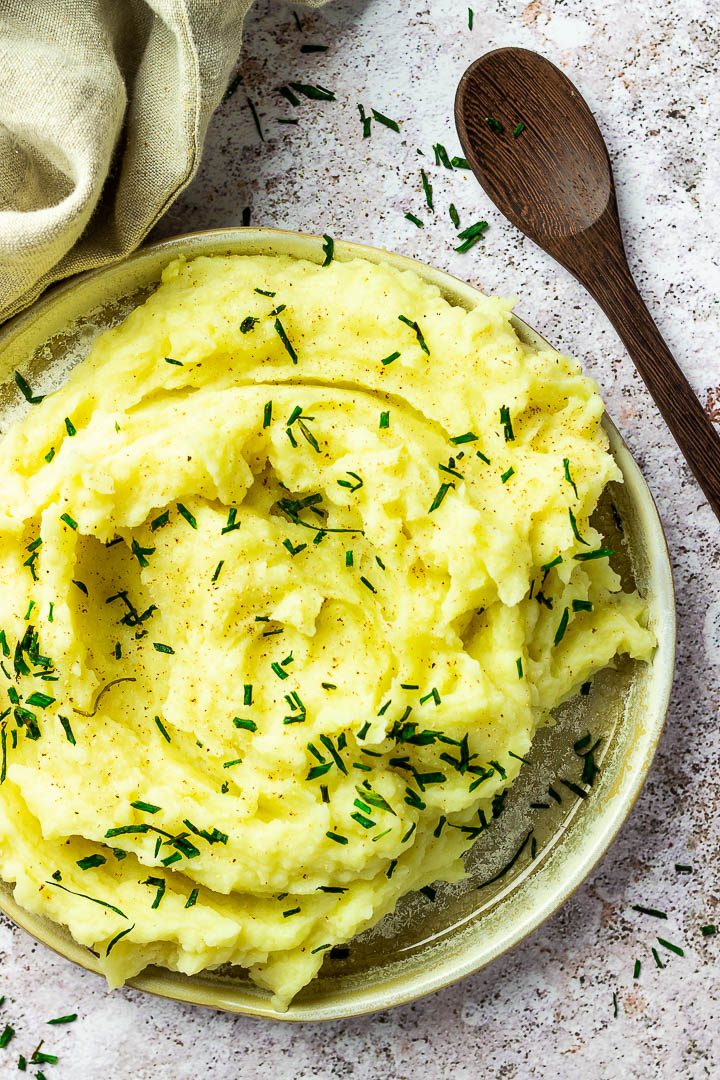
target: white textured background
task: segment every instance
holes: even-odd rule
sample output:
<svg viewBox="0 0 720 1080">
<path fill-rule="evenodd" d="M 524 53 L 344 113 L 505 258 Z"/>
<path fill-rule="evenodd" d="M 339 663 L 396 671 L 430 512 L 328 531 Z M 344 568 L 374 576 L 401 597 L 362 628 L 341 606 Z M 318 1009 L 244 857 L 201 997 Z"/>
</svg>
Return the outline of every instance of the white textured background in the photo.
<svg viewBox="0 0 720 1080">
<path fill-rule="evenodd" d="M 302 15 L 302 36 L 286 6 L 262 0 L 248 17 L 242 66 L 246 82 L 215 115 L 199 176 L 155 231 L 157 236 L 241 222 L 242 208 L 251 206 L 253 224 L 296 228 L 376 244 L 436 264 L 491 291 L 519 296 L 517 311 L 558 346 L 583 358 L 655 493 L 668 535 L 678 593 L 679 653 L 673 704 L 651 777 L 619 839 L 593 875 L 556 916 L 503 959 L 453 988 L 389 1013 L 320 1027 L 270 1024 L 181 1006 L 125 990 L 108 997 L 99 978 L 76 969 L 0 919 L 0 1028 L 9 1020 L 18 1033 L 0 1057 L 0 1077 L 16 1077 L 19 1052 L 29 1056 L 41 1037 L 60 1062 L 42 1067 L 48 1080 L 144 1080 L 347 1078 L 362 1080 L 525 1078 L 712 1078 L 720 1076 L 720 937 L 702 938 L 700 925 L 720 922 L 719 856 L 720 530 L 611 328 L 576 283 L 500 218 L 470 174 L 429 167 L 437 213 L 425 214 L 419 168 L 432 162 L 432 142 L 460 152 L 451 116 L 455 87 L 466 66 L 488 48 L 515 44 L 537 49 L 562 67 L 579 86 L 599 119 L 613 159 L 630 261 L 657 322 L 710 414 L 720 422 L 719 216 L 720 16 L 717 0 L 551 0 L 475 2 L 474 30 L 467 28 L 467 4 L 458 0 L 337 0 L 322 12 Z M 455 254 L 447 205 L 454 201 L 465 225 L 482 217 L 491 222 L 485 240 L 467 255 Z M 291 80 L 318 82 L 336 91 L 337 102 L 305 102 L 294 111 L 277 93 L 278 84 Z M 401 136 L 375 124 L 371 139 L 362 140 L 357 101 L 401 121 Z M 686 949 L 657 970 L 649 952 L 657 932 Z M 632 912 L 632 903 L 661 907 L 670 917 L 663 923 Z M 47 1028 L 44 1019 L 77 1010 L 80 1019 L 67 1027 Z M 257 106 L 266 138 L 260 142 L 246 103 L 248 93 Z M 327 53 L 301 55 L 302 42 L 328 44 Z M 427 221 L 423 231 L 403 219 L 409 209 Z M 281 126 L 276 118 L 298 115 L 298 126 Z M 632 981 L 634 958 L 643 960 L 640 980 Z M 674 862 L 692 864 L 692 874 L 677 874 Z"/>
</svg>

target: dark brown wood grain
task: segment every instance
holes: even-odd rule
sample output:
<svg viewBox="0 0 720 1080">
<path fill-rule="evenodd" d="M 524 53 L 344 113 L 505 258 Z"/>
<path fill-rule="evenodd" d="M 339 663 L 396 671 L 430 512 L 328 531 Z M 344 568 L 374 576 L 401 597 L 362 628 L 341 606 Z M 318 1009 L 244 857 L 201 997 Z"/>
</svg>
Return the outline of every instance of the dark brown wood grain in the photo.
<svg viewBox="0 0 720 1080">
<path fill-rule="evenodd" d="M 541 55 L 515 47 L 489 52 L 469 66 L 459 85 L 454 108 L 458 133 L 469 164 L 487 194 L 510 221 L 572 273 L 594 297 L 616 329 L 717 516 L 720 518 L 720 438 L 669 350 L 641 298 L 627 264 L 618 215 L 612 171 L 605 143 L 591 111 L 569 79 Z M 512 134 L 520 121 L 526 126 L 517 137 Z M 487 122 L 488 117 L 502 125 L 502 132 Z"/>
</svg>

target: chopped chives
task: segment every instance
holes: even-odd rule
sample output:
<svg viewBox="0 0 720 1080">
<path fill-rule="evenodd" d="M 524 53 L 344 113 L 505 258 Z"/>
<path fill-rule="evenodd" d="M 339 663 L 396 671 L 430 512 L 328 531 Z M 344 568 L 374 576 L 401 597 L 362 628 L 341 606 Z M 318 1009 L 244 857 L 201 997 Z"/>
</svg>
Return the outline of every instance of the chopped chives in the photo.
<svg viewBox="0 0 720 1080">
<path fill-rule="evenodd" d="M 684 950 L 679 946 L 675 945 L 664 939 L 658 936 L 657 940 L 660 945 L 669 950 L 680 956 L 684 956 Z"/>
<path fill-rule="evenodd" d="M 461 445 L 470 442 L 477 441 L 478 436 L 471 432 L 466 433 L 455 437 L 450 437 L 449 441 L 454 445 Z"/>
<path fill-rule="evenodd" d="M 520 121 L 517 125 L 513 131 L 513 137 L 518 137 L 522 132 L 525 128 L 524 122 Z"/>
<path fill-rule="evenodd" d="M 69 417 L 65 417 L 64 421 L 68 436 L 71 437 L 75 436 L 77 432 L 75 427 Z"/>
<path fill-rule="evenodd" d="M 259 322 L 259 318 L 251 316 L 246 316 L 240 324 L 240 332 L 244 335 L 253 330 L 255 325 Z"/>
<path fill-rule="evenodd" d="M 371 122 L 372 118 L 366 115 L 363 105 L 358 102 L 357 108 L 358 108 L 363 128 L 363 138 L 369 137 L 371 133 Z"/>
<path fill-rule="evenodd" d="M 159 716 L 154 716 L 154 721 L 163 738 L 169 743 L 171 742 L 170 737 Z"/>
<path fill-rule="evenodd" d="M 322 246 L 322 249 L 325 255 L 325 258 L 322 264 L 323 268 L 327 266 L 332 262 L 334 255 L 334 239 L 327 234 L 323 234 L 323 238 L 324 242 Z"/>
<path fill-rule="evenodd" d="M 400 125 L 395 121 L 380 113 L 373 108 L 371 110 L 373 117 L 376 121 L 398 133 L 400 132 Z"/>
<path fill-rule="evenodd" d="M 332 831 L 327 831 L 325 834 L 327 838 L 328 838 L 339 844 L 344 845 L 348 845 L 348 838 L 340 834 L 336 833 Z"/>
<path fill-rule="evenodd" d="M 492 117 L 486 117 L 485 121 L 492 131 L 498 134 L 502 133 L 504 129 L 502 123 L 496 119 Z"/>
<path fill-rule="evenodd" d="M 582 600 L 574 599 L 572 602 L 572 608 L 573 612 L 585 611 L 589 611 L 593 610 L 593 606 L 592 602 L 586 600 Z"/>
<path fill-rule="evenodd" d="M 190 526 L 194 529 L 198 529 L 197 521 L 193 514 L 181 503 L 177 503 L 177 508 L 182 517 L 187 521 Z"/>
<path fill-rule="evenodd" d="M 74 530 L 77 530 L 78 526 L 77 522 L 72 518 L 70 514 L 66 512 L 61 515 L 61 520 L 65 522 L 68 526 Z"/>
<path fill-rule="evenodd" d="M 566 607 L 562 615 L 556 631 L 553 644 L 558 645 L 562 639 L 567 629 L 569 618 L 569 608 Z"/>
<path fill-rule="evenodd" d="M 377 594 L 377 590 L 367 578 L 361 575 L 360 580 L 373 594 Z"/>
<path fill-rule="evenodd" d="M 199 893 L 199 887 L 194 887 L 185 905 L 186 910 L 187 909 L 192 907 L 196 904 Z"/>
<path fill-rule="evenodd" d="M 601 548 L 588 552 L 580 552 L 573 556 L 576 561 L 587 561 L 599 558 L 610 557 L 615 553 L 611 549 L 602 547 Z"/>
<path fill-rule="evenodd" d="M 509 409 L 506 405 L 500 408 L 500 421 L 504 428 L 504 437 L 506 442 L 515 440 Z"/>
<path fill-rule="evenodd" d="M 263 428 L 269 427 L 272 420 L 272 401 L 270 400 L 265 403 L 263 415 Z"/>
<path fill-rule="evenodd" d="M 294 348 L 288 338 L 284 328 L 279 318 L 276 318 L 274 322 L 274 327 L 294 365 L 297 364 L 298 358 L 297 354 Z"/>
<path fill-rule="evenodd" d="M 106 863 L 106 858 L 99 854 L 94 854 L 76 861 L 81 870 L 96 868 Z"/>
<path fill-rule="evenodd" d="M 216 583 L 218 579 L 224 564 L 224 560 L 220 560 L 215 570 L 211 579 L 211 583 Z"/>
<path fill-rule="evenodd" d="M 299 906 L 294 908 L 283 911 L 283 918 L 287 918 L 301 912 L 301 908 Z"/>
<path fill-rule="evenodd" d="M 72 728 L 70 726 L 70 722 L 66 716 L 60 716 L 58 713 L 58 718 L 65 732 L 65 737 L 72 746 L 76 745 L 76 741 L 74 741 L 74 736 L 72 732 Z"/>
<path fill-rule="evenodd" d="M 428 513 L 432 512 L 440 507 L 449 490 L 455 486 L 453 483 L 447 482 L 449 483 L 443 483 L 436 494 L 430 507 L 429 508 Z"/>
<path fill-rule="evenodd" d="M 247 719 L 235 716 L 233 720 L 233 723 L 236 728 L 247 730 L 253 732 L 257 731 L 257 723 L 251 719 Z M 283 677 L 287 677 L 287 673 L 284 673 Z"/>
<path fill-rule="evenodd" d="M 415 332 L 419 346 L 427 355 L 430 355 L 430 351 L 426 343 L 425 339 L 417 321 L 415 320 L 411 320 L 403 315 L 399 315 L 397 318 Z"/>
<path fill-rule="evenodd" d="M 575 516 L 571 508 L 568 508 L 568 512 L 572 531 L 576 539 L 581 543 L 588 546 L 588 542 L 584 539 L 579 532 Z"/>
<path fill-rule="evenodd" d="M 523 678 L 523 669 L 522 658 L 518 657 L 516 660 L 516 664 L 518 676 L 519 680 Z"/>
<path fill-rule="evenodd" d="M 164 878 L 150 876 L 144 881 L 141 883 L 155 887 L 157 891 L 151 906 L 152 909 L 157 909 L 159 906 L 166 890 L 166 882 Z"/>
<path fill-rule="evenodd" d="M 115 935 L 109 943 L 106 950 L 106 958 L 110 953 L 115 945 L 133 930 L 136 924 L 132 924 L 131 926 Z M 63 1020 L 53 1021 L 49 1021 L 49 1023 L 54 1023 L 67 1022 L 64 1018 Z M 75 1018 L 77 1018 L 75 1014 Z"/>
<path fill-rule="evenodd" d="M 14 374 L 16 383 L 26 401 L 31 404 L 39 403 L 44 399 L 44 395 L 34 395 L 29 385 L 17 369 Z"/>
<path fill-rule="evenodd" d="M 182 362 L 176 359 L 172 358 L 165 357 L 164 359 L 166 363 L 176 366 L 184 366 Z"/>
<path fill-rule="evenodd" d="M 161 807 L 139 800 L 137 800 L 130 803 L 131 807 L 147 813 L 154 814 L 160 812 Z"/>
<path fill-rule="evenodd" d="M 380 420 L 379 425 L 380 429 L 389 429 L 389 411 L 381 411 L 380 416 Z"/>
<path fill-rule="evenodd" d="M 468 27 L 471 31 L 473 29 L 474 13 L 472 9 L 468 7 Z"/>
<path fill-rule="evenodd" d="M 667 919 L 667 915 L 666 913 L 656 909 L 650 908 L 640 905 L 632 905 L 632 910 L 637 911 L 637 912 L 661 919 Z"/>
<path fill-rule="evenodd" d="M 633 979 L 637 980 L 639 978 L 641 970 L 641 961 L 638 959 L 636 959 L 634 964 L 633 975 Z"/>
<path fill-rule="evenodd" d="M 51 1025 L 57 1025 L 69 1023 L 73 1022 L 77 1019 L 78 1013 L 73 1013 L 48 1020 L 47 1023 Z"/>
<path fill-rule="evenodd" d="M 412 213 L 407 211 L 404 216 L 405 218 L 419 228 L 424 228 L 424 224 L 422 220 Z"/>
<path fill-rule="evenodd" d="M 460 220 L 458 212 L 454 204 L 451 202 L 449 209 L 449 215 L 454 226 L 457 230 L 460 224 Z"/>
<path fill-rule="evenodd" d="M 150 523 L 150 527 L 153 532 L 167 524 L 169 520 L 169 511 L 165 510 Z"/>
<path fill-rule="evenodd" d="M 433 197 L 433 190 L 430 182 L 424 169 L 420 169 L 421 177 L 426 203 L 429 209 L 434 212 Z"/>
<path fill-rule="evenodd" d="M 501 475 L 501 481 L 504 485 L 515 473 L 514 467 L 511 466 L 508 470 Z"/>
<path fill-rule="evenodd" d="M 563 458 L 564 475 L 566 480 L 573 489 L 575 494 L 576 498 L 579 497 L 576 485 L 570 474 L 570 463 L 568 458 Z"/>
<path fill-rule="evenodd" d="M 165 654 L 174 655 L 175 650 L 170 646 L 166 644 L 159 642 L 153 642 L 153 648 L 158 652 Z"/>
</svg>

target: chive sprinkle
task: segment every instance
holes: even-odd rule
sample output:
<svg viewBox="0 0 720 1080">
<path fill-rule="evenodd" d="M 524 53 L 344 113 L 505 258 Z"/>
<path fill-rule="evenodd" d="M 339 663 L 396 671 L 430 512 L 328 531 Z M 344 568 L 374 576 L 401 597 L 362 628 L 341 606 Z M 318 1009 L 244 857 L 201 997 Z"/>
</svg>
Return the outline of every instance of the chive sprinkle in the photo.
<svg viewBox="0 0 720 1080">
<path fill-rule="evenodd" d="M 109 943 L 106 950 L 106 957 L 108 956 L 117 943 L 130 933 L 134 928 L 136 924 L 132 924 L 131 926 L 115 935 Z M 49 1023 L 57 1022 L 58 1023 L 67 1021 L 63 1020 L 59 1020 L 57 1021 L 49 1021 Z"/>
<path fill-rule="evenodd" d="M 194 887 L 185 905 L 186 910 L 187 909 L 192 907 L 196 904 L 199 893 L 199 887 Z"/>
<path fill-rule="evenodd" d="M 456 486 L 452 483 L 443 483 L 436 494 L 428 511 L 429 513 L 439 508 L 450 489 Z"/>
<path fill-rule="evenodd" d="M 332 831 L 327 831 L 325 834 L 327 838 L 328 838 L 339 844 L 344 845 L 348 845 L 348 838 L 340 834 L 336 833 Z"/>
<path fill-rule="evenodd" d="M 474 13 L 472 9 L 468 7 L 468 27 L 471 31 L 473 29 Z"/>
<path fill-rule="evenodd" d="M 255 326 L 259 321 L 258 317 L 246 316 L 240 324 L 240 332 L 244 335 L 253 330 Z"/>
<path fill-rule="evenodd" d="M 669 950 L 680 956 L 684 956 L 684 950 L 679 946 L 675 945 L 664 939 L 658 936 L 657 940 L 660 945 Z"/>
<path fill-rule="evenodd" d="M 164 878 L 150 876 L 144 881 L 141 883 L 155 887 L 157 891 L 151 906 L 152 909 L 157 909 L 159 906 L 166 890 L 166 883 Z"/>
<path fill-rule="evenodd" d="M 150 523 L 150 527 L 153 532 L 161 528 L 167 524 L 169 520 L 169 511 L 165 510 Z"/>
<path fill-rule="evenodd" d="M 234 726 L 239 729 L 247 730 L 253 732 L 257 731 L 257 723 L 251 719 L 245 719 L 236 716 L 233 720 Z M 282 677 L 288 677 L 285 672 Z"/>
<path fill-rule="evenodd" d="M 181 503 L 177 503 L 177 508 L 182 517 L 184 518 L 193 529 L 197 530 L 198 526 L 197 521 L 193 514 Z"/>
<path fill-rule="evenodd" d="M 0 1036 L 0 1049 L 4 1049 L 8 1045 L 15 1034 L 15 1030 L 8 1024 L 6 1024 Z"/>
<path fill-rule="evenodd" d="M 601 548 L 587 552 L 580 552 L 573 556 L 576 561 L 587 561 L 600 558 L 611 557 L 614 553 L 611 549 L 602 547 Z"/>
<path fill-rule="evenodd" d="M 389 411 L 382 411 L 380 414 L 380 420 L 379 425 L 380 429 L 389 429 Z"/>
<path fill-rule="evenodd" d="M 374 119 L 381 124 L 398 133 L 400 132 L 400 127 L 397 122 L 380 113 L 372 107 L 371 111 Z"/>
<path fill-rule="evenodd" d="M 73 1022 L 77 1019 L 78 1013 L 73 1013 L 59 1017 L 48 1020 L 47 1023 L 51 1025 L 57 1025 L 69 1023 Z"/>
<path fill-rule="evenodd" d="M 568 457 L 563 459 L 564 474 L 565 478 L 569 485 L 573 488 L 576 498 L 579 497 L 576 485 L 570 473 L 570 463 Z"/>
<path fill-rule="evenodd" d="M 184 366 L 182 362 L 178 360 L 173 358 L 165 357 L 164 359 L 166 363 L 176 366 Z"/>
<path fill-rule="evenodd" d="M 572 531 L 576 539 L 581 543 L 588 546 L 588 542 L 583 538 L 579 532 L 575 516 L 571 508 L 568 508 L 568 512 Z"/>
<path fill-rule="evenodd" d="M 643 914 L 661 919 L 667 919 L 667 914 L 659 910 L 642 906 L 643 905 L 632 905 L 632 910 L 636 911 Z"/>
<path fill-rule="evenodd" d="M 406 212 L 404 217 L 419 228 L 424 228 L 424 224 L 422 220 L 417 217 L 417 216 L 410 212 Z"/>
<path fill-rule="evenodd" d="M 274 327 L 294 365 L 297 364 L 298 357 L 294 348 L 288 338 L 284 328 L 279 318 L 276 318 L 274 322 Z"/>
<path fill-rule="evenodd" d="M 170 737 L 159 716 L 154 716 L 154 721 L 163 738 L 169 743 L 171 742 Z"/>
<path fill-rule="evenodd" d="M 122 910 L 109 903 L 71 889 L 55 881 L 48 880 L 44 883 L 54 887 L 59 888 L 71 894 L 90 901 L 100 906 L 102 906 L 116 913 L 126 920 L 128 918 Z"/>
<path fill-rule="evenodd" d="M 16 383 L 26 401 L 31 404 L 35 404 L 39 403 L 44 399 L 44 395 L 34 395 L 28 383 L 17 369 L 14 374 Z"/>
<path fill-rule="evenodd" d="M 498 134 L 502 133 L 504 129 L 502 123 L 496 119 L 492 117 L 486 117 L 485 121 L 492 131 Z"/>
<path fill-rule="evenodd" d="M 154 814 L 160 812 L 161 807 L 139 800 L 131 802 L 130 806 L 134 808 L 147 813 Z"/>
<path fill-rule="evenodd" d="M 153 642 L 153 648 L 158 652 L 165 654 L 169 654 L 174 655 L 175 650 L 170 646 L 166 644 L 159 642 Z"/>
<path fill-rule="evenodd" d="M 398 319 L 414 331 L 416 335 L 418 343 L 423 352 L 424 352 L 429 356 L 430 352 L 418 323 L 414 320 L 411 320 L 403 315 L 399 315 Z"/>
<path fill-rule="evenodd" d="M 508 406 L 502 406 L 500 409 L 500 421 L 504 428 L 504 437 L 506 442 L 510 441 L 514 441 L 514 434 Z"/>
<path fill-rule="evenodd" d="M 76 861 L 81 870 L 96 868 L 106 863 L 106 858 L 99 854 L 94 854 Z"/>
<path fill-rule="evenodd" d="M 366 115 L 363 105 L 358 102 L 357 108 L 358 108 L 363 128 L 363 138 L 369 137 L 371 133 L 371 122 L 372 118 Z"/>
<path fill-rule="evenodd" d="M 72 437 L 76 435 L 77 432 L 75 427 L 69 417 L 65 417 L 64 421 L 68 436 Z"/>
<path fill-rule="evenodd" d="M 334 255 L 334 239 L 327 234 L 323 234 L 323 238 L 324 242 L 322 246 L 322 249 L 325 255 L 325 259 L 321 266 L 325 267 L 327 266 L 332 262 Z"/>
<path fill-rule="evenodd" d="M 421 177 L 426 203 L 429 209 L 434 212 L 433 197 L 433 190 L 430 182 L 424 169 L 420 169 Z"/>
<path fill-rule="evenodd" d="M 68 526 L 74 530 L 77 530 L 78 526 L 77 522 L 72 518 L 70 514 L 66 512 L 61 515 L 61 520 L 65 522 Z"/>
<path fill-rule="evenodd" d="M 271 400 L 265 403 L 263 414 L 263 428 L 269 427 L 272 420 L 272 402 Z"/>
<path fill-rule="evenodd" d="M 74 736 L 72 733 L 72 729 L 70 726 L 70 722 L 66 716 L 58 716 L 58 718 L 65 732 L 65 737 L 69 743 L 76 746 L 76 741 L 74 741 Z"/>
<path fill-rule="evenodd" d="M 220 560 L 216 567 L 211 579 L 211 583 L 216 583 L 218 579 L 224 564 L 224 560 Z"/>
<path fill-rule="evenodd" d="M 522 658 L 518 657 L 516 660 L 516 664 L 518 676 L 519 680 L 523 678 L 523 669 Z"/>
<path fill-rule="evenodd" d="M 511 466 L 508 470 L 501 475 L 501 481 L 504 485 L 515 473 L 514 467 Z"/>
<path fill-rule="evenodd" d="M 520 121 L 517 125 L 513 131 L 513 137 L 518 137 L 522 132 L 526 128 L 524 122 Z"/>
<path fill-rule="evenodd" d="M 634 964 L 633 975 L 633 979 L 637 980 L 639 978 L 641 970 L 641 961 L 638 959 L 636 959 Z"/>
<path fill-rule="evenodd" d="M 290 82 L 290 87 L 297 93 L 311 100 L 335 101 L 335 94 L 331 91 L 319 85 L 314 85 L 296 82 Z"/>
<path fill-rule="evenodd" d="M 701 927 L 701 932 L 702 936 L 707 937 L 715 935 L 717 932 L 717 927 L 713 924 L 708 924 Z"/>
<path fill-rule="evenodd" d="M 460 220 L 458 212 L 454 204 L 452 202 L 449 207 L 449 215 L 453 224 L 456 229 L 458 229 L 460 224 Z"/>
</svg>

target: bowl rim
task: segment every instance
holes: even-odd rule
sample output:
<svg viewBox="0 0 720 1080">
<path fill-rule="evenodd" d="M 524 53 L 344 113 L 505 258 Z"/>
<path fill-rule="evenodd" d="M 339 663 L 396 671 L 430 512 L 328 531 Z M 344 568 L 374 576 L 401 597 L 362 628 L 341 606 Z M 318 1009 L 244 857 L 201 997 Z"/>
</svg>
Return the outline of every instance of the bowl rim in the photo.
<svg viewBox="0 0 720 1080">
<path fill-rule="evenodd" d="M 292 1004 L 284 1014 L 272 1009 L 269 999 L 250 997 L 243 1001 L 222 989 L 166 969 L 149 968 L 127 982 L 127 986 L 177 1001 L 280 1022 L 300 1022 L 344 1019 L 405 1004 L 448 986 L 477 971 L 504 954 L 549 919 L 581 885 L 607 851 L 627 819 L 643 787 L 661 737 L 673 684 L 676 632 L 675 592 L 667 542 L 655 501 L 646 482 L 614 423 L 605 411 L 603 421 L 612 452 L 639 517 L 641 533 L 646 542 L 657 615 L 658 650 L 653 660 L 652 701 L 645 714 L 642 745 L 633 749 L 633 767 L 624 769 L 621 797 L 593 819 L 590 838 L 582 856 L 575 859 L 562 881 L 546 889 L 543 902 L 519 919 L 488 949 L 480 938 L 462 959 L 452 955 L 421 973 L 396 978 L 388 991 L 381 986 L 345 994 L 337 1005 L 330 1002 Z M 109 279 L 111 297 L 128 294 L 112 290 L 113 280 L 120 284 L 127 269 L 153 263 L 162 255 L 163 263 L 181 255 L 287 254 L 320 262 L 324 237 L 298 231 L 272 228 L 228 227 L 188 232 L 146 244 L 124 258 L 77 275 L 52 286 L 30 306 L 0 327 L 0 355 L 13 338 L 28 329 L 36 317 L 84 286 Z M 335 239 L 335 254 L 344 259 L 357 257 L 411 271 L 440 289 L 444 297 L 470 308 L 482 290 L 458 277 L 419 260 L 367 245 Z M 60 932 L 55 924 L 22 908 L 14 899 L 10 886 L 0 881 L 0 909 L 26 932 L 61 956 L 99 975 L 99 968 L 91 951 Z M 548 345 L 547 340 L 513 312 L 511 321 L 519 337 L 528 344 Z M 92 305 L 83 312 L 89 316 L 94 309 Z"/>
</svg>

